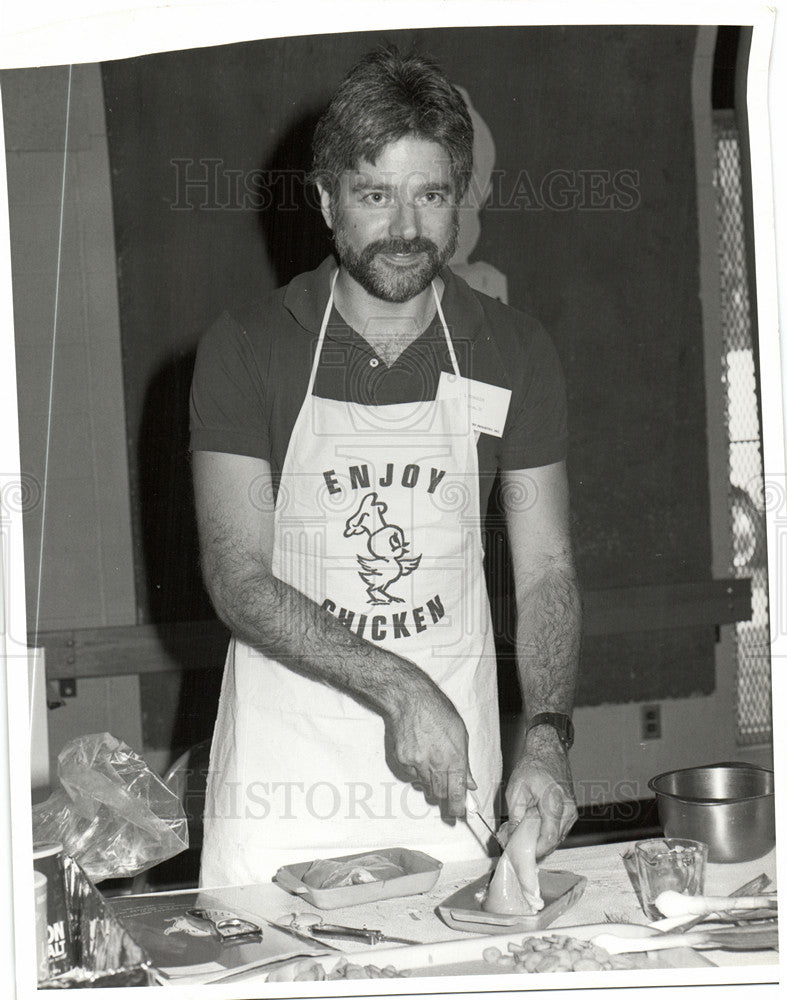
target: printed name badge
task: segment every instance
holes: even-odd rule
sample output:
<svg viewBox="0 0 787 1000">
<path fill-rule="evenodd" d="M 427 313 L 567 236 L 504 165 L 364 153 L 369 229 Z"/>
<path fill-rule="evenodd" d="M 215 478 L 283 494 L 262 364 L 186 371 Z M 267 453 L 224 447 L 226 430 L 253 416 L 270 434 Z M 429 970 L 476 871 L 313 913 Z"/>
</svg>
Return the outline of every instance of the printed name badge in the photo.
<svg viewBox="0 0 787 1000">
<path fill-rule="evenodd" d="M 443 371 L 440 376 L 437 395 L 437 400 L 455 398 L 467 392 L 469 393 L 472 426 L 475 431 L 498 437 L 502 436 L 511 396 L 511 390 L 509 389 Z"/>
</svg>

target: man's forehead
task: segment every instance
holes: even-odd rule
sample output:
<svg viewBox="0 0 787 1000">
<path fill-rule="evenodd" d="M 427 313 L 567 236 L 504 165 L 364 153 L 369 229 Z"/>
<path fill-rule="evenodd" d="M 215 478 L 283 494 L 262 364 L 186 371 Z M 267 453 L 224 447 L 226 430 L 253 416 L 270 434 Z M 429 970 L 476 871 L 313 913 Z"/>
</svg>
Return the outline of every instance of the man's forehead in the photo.
<svg viewBox="0 0 787 1000">
<path fill-rule="evenodd" d="M 371 185 L 383 185 L 398 186 L 404 183 L 434 185 L 447 188 L 452 186 L 451 158 L 438 146 L 435 153 L 426 157 L 421 156 L 411 160 L 395 159 L 382 155 L 373 163 L 362 158 L 354 167 L 344 171 L 343 178 L 351 189 L 356 189 Z"/>
<path fill-rule="evenodd" d="M 440 144 L 434 141 L 407 134 L 382 146 L 372 162 L 361 156 L 355 166 L 355 172 L 376 173 L 382 170 L 390 172 L 395 169 L 413 168 L 423 173 L 435 171 L 451 171 L 451 157 L 448 151 Z"/>
<path fill-rule="evenodd" d="M 342 178 L 347 187 L 351 191 L 359 191 L 371 188 L 380 189 L 390 189 L 399 188 L 405 185 L 416 188 L 422 187 L 437 190 L 449 191 L 453 189 L 453 183 L 449 172 L 441 171 L 426 171 L 415 169 L 404 173 L 372 168 L 368 170 L 361 166 L 356 169 L 345 171 Z"/>
</svg>

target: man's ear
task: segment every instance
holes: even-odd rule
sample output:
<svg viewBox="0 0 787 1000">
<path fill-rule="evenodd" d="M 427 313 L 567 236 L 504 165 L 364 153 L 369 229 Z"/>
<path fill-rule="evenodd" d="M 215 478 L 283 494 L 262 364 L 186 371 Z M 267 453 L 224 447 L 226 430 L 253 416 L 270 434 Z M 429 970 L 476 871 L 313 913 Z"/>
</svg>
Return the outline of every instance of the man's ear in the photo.
<svg viewBox="0 0 787 1000">
<path fill-rule="evenodd" d="M 331 205 L 331 197 L 329 192 L 321 183 L 317 182 L 317 187 L 319 194 L 321 211 L 327 226 L 331 229 L 333 228 L 333 215 Z"/>
</svg>

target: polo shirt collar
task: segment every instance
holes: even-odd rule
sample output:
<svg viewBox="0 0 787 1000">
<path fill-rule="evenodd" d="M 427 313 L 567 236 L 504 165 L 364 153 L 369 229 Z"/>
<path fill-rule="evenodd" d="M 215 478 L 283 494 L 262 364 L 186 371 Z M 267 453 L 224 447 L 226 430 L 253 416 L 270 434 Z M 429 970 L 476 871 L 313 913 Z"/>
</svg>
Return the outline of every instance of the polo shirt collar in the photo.
<svg viewBox="0 0 787 1000">
<path fill-rule="evenodd" d="M 329 256 L 314 270 L 299 275 L 286 286 L 283 303 L 285 307 L 299 324 L 309 333 L 318 335 L 330 291 L 331 278 L 337 264 L 333 256 Z M 475 339 L 481 331 L 483 320 L 483 310 L 476 296 L 464 280 L 455 275 L 448 266 L 439 272 L 445 286 L 441 302 L 447 325 L 452 334 Z"/>
<path fill-rule="evenodd" d="M 336 262 L 333 256 L 327 256 L 317 269 L 297 275 L 285 288 L 283 304 L 301 326 L 309 333 L 318 334 L 330 291 L 331 276 L 336 268 Z"/>
</svg>

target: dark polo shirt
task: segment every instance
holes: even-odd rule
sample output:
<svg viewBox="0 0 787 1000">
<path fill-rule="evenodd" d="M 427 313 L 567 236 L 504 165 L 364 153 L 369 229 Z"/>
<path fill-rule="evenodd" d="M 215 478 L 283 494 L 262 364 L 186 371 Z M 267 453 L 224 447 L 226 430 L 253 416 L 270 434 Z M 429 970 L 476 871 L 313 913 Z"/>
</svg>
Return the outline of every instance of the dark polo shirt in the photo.
<svg viewBox="0 0 787 1000">
<path fill-rule="evenodd" d="M 232 311 L 225 311 L 205 333 L 198 348 L 191 393 L 191 449 L 223 452 L 267 459 L 277 486 L 294 424 L 304 399 L 335 262 L 329 257 L 316 270 L 299 275 L 284 287 Z M 441 302 L 462 376 L 511 389 L 511 400 L 502 438 L 481 433 L 478 443 L 481 509 L 484 513 L 496 470 L 532 468 L 561 461 L 566 455 L 566 409 L 564 381 L 555 349 L 541 325 L 529 316 L 475 291 L 447 268 L 440 273 L 446 287 Z M 315 382 L 314 394 L 327 398 L 377 405 L 435 399 L 440 371 L 453 371 L 439 317 L 388 368 L 365 340 L 332 309 Z"/>
</svg>

